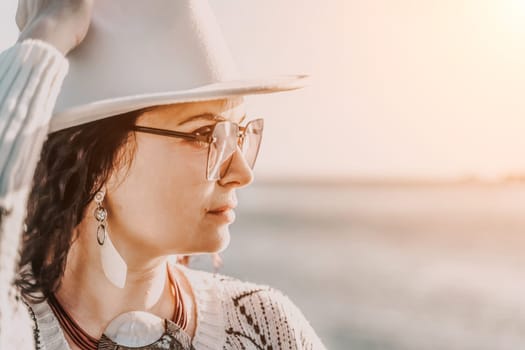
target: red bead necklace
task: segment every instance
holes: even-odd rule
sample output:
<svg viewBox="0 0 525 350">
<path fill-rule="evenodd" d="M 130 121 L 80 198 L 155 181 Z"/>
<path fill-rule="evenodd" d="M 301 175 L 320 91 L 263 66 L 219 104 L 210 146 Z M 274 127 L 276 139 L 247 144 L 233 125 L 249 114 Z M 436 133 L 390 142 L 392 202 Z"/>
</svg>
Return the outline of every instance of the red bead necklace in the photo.
<svg viewBox="0 0 525 350">
<path fill-rule="evenodd" d="M 48 303 L 58 320 L 61 327 L 73 342 L 76 345 L 83 350 L 97 350 L 99 341 L 99 339 L 93 337 L 81 328 L 78 324 L 63 307 L 52 293 L 48 299 Z M 168 273 L 172 290 L 175 295 L 175 308 L 171 320 L 183 330 L 185 330 L 188 322 L 183 300 L 181 294 L 180 288 L 178 283 L 171 278 L 171 273 Z"/>
</svg>

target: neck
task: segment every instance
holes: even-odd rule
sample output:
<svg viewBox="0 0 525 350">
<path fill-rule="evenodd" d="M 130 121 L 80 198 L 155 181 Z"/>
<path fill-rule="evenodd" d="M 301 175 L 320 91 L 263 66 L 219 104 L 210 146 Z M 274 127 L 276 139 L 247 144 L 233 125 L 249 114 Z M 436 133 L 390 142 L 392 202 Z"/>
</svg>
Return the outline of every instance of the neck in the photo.
<svg viewBox="0 0 525 350">
<path fill-rule="evenodd" d="M 78 239 L 72 245 L 69 253 L 66 267 L 60 287 L 56 294 L 62 305 L 83 329 L 89 334 L 95 337 L 100 337 L 108 323 L 120 314 L 131 311 L 146 311 L 157 315 L 162 318 L 171 318 L 173 314 L 173 297 L 168 277 L 166 257 L 153 257 L 135 256 L 131 258 L 124 256 L 128 266 L 126 281 L 124 288 L 118 288 L 109 281 L 104 274 L 100 260 L 100 248 L 92 235 L 80 234 Z M 82 238 L 93 238 L 90 242 Z"/>
</svg>

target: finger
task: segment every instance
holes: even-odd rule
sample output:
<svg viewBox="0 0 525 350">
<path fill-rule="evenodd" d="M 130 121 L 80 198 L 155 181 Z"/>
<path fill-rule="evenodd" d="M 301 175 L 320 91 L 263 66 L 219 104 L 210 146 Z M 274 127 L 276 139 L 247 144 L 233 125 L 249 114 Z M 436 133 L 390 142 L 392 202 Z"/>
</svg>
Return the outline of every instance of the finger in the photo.
<svg viewBox="0 0 525 350">
<path fill-rule="evenodd" d="M 28 7 L 27 0 L 19 0 L 18 3 L 16 15 L 15 17 L 16 23 L 21 32 L 26 25 L 27 23 L 27 19 Z"/>
</svg>

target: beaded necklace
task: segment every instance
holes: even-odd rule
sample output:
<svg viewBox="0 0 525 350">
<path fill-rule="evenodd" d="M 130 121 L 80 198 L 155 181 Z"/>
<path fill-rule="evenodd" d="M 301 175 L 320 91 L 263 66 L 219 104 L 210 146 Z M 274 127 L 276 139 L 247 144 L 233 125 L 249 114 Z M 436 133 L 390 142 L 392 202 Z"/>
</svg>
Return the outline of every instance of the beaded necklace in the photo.
<svg viewBox="0 0 525 350">
<path fill-rule="evenodd" d="M 97 350 L 99 347 L 100 340 L 90 335 L 84 330 L 79 325 L 63 307 L 53 293 L 48 297 L 48 302 L 51 308 L 58 320 L 62 328 L 76 346 L 83 350 Z M 179 284 L 174 281 L 173 280 L 170 273 L 168 273 L 171 288 L 175 295 L 175 299 L 176 305 L 171 320 L 173 322 L 182 330 L 186 329 L 188 321 L 183 301 L 181 295 Z"/>
</svg>

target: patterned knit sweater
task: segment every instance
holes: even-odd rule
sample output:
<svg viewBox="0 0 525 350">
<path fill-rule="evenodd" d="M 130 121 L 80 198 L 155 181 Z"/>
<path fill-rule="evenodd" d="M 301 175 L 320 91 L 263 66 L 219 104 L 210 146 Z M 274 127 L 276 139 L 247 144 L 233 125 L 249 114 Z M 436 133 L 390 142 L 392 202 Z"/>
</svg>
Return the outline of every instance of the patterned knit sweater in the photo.
<svg viewBox="0 0 525 350">
<path fill-rule="evenodd" d="M 192 343 L 195 349 L 275 349 L 325 349 L 320 341 L 300 311 L 285 295 L 271 287 L 244 282 L 231 277 L 195 270 L 178 265 L 190 282 L 195 294 L 197 314 L 197 327 Z M 47 303 L 42 303 L 31 307 L 40 348 L 47 350 L 70 350 L 66 342 L 57 320 Z"/>
<path fill-rule="evenodd" d="M 26 40 L 0 53 L 0 304 L 0 349 L 20 349 L 70 350 L 57 320 L 46 302 L 29 307 L 22 302 L 12 283 L 18 257 L 19 241 L 23 226 L 26 206 L 32 179 L 48 129 L 49 123 L 58 93 L 68 69 L 67 59 L 52 46 L 37 40 Z M 197 325 L 192 344 L 197 349 L 324 349 L 323 345 L 299 309 L 282 293 L 270 287 L 241 281 L 234 278 L 192 269 L 179 265 L 189 280 L 195 295 L 197 315 Z"/>
</svg>

